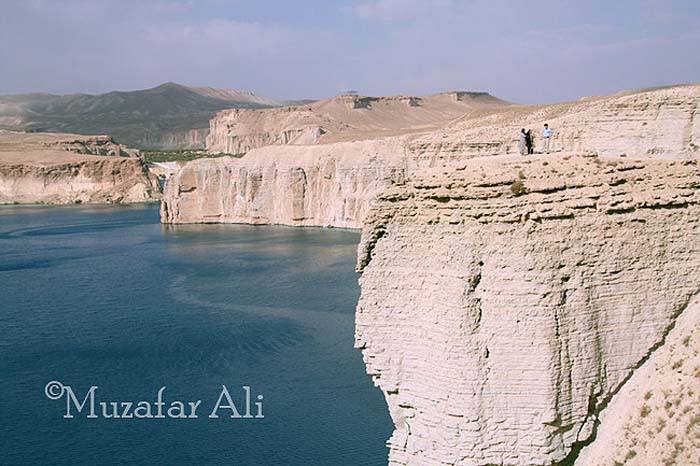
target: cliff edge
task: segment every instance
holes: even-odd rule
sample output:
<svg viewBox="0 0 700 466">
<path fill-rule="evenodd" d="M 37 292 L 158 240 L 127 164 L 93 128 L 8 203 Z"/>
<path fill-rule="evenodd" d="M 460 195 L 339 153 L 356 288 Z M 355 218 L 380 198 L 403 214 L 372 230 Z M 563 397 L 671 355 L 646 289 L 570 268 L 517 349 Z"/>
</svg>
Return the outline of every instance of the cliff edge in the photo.
<svg viewBox="0 0 700 466">
<path fill-rule="evenodd" d="M 0 204 L 27 203 L 38 203 L 61 204 L 86 202 L 99 203 L 141 202 L 155 200 L 160 197 L 160 190 L 155 178 L 150 175 L 138 152 L 127 148 L 107 136 L 87 136 L 53 133 L 27 133 L 0 131 Z"/>
<path fill-rule="evenodd" d="M 366 217 L 357 261 L 362 291 L 356 313 L 356 346 L 362 350 L 368 372 L 385 395 L 396 429 L 389 442 L 391 465 L 528 465 L 697 464 L 700 410 L 696 402 L 682 400 L 700 392 L 700 355 L 696 336 L 700 320 L 700 167 L 695 160 L 672 161 L 568 156 L 557 158 L 539 156 L 531 158 L 505 157 L 472 159 L 452 169 L 429 170 L 381 192 Z M 649 386 L 649 376 L 659 378 Z"/>
<path fill-rule="evenodd" d="M 166 223 L 222 222 L 330 226 L 359 228 L 374 196 L 394 181 L 406 179 L 426 168 L 454 165 L 475 157 L 498 156 L 518 153 L 518 134 L 521 127 L 538 129 L 548 121 L 555 131 L 552 149 L 559 156 L 568 153 L 586 153 L 617 157 L 694 159 L 700 157 L 700 120 L 696 116 L 700 101 L 700 86 L 691 85 L 635 92 L 555 105 L 525 106 L 501 105 L 488 99 L 484 102 L 470 94 L 440 94 L 417 104 L 424 107 L 411 107 L 411 102 L 392 97 L 365 102 L 361 97 L 351 96 L 313 104 L 311 114 L 318 116 L 331 114 L 321 110 L 328 106 L 334 109 L 333 123 L 340 129 L 326 132 L 317 142 L 286 139 L 288 144 L 257 147 L 262 144 L 278 144 L 276 136 L 271 139 L 260 134 L 279 134 L 291 126 L 276 117 L 303 118 L 303 108 L 235 111 L 220 115 L 212 121 L 212 125 L 226 125 L 230 116 L 234 139 L 226 139 L 227 131 L 212 131 L 210 138 L 222 136 L 222 150 L 235 152 L 257 146 L 241 158 L 222 158 L 189 162 L 168 183 L 165 188 L 161 219 Z M 430 106 L 448 100 L 449 107 L 463 116 L 438 129 L 423 120 L 424 126 L 411 123 L 411 118 L 437 118 Z M 225 144 L 242 144 L 243 133 L 249 146 L 233 148 Z M 535 150 L 540 151 L 541 142 L 537 136 Z"/>
</svg>

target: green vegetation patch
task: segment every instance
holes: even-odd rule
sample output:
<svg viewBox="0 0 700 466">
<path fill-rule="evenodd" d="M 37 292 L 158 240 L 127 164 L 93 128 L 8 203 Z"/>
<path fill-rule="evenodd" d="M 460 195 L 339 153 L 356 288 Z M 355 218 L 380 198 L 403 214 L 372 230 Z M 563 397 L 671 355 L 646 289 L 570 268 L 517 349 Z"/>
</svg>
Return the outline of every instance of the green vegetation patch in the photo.
<svg viewBox="0 0 700 466">
<path fill-rule="evenodd" d="M 522 181 L 518 180 L 514 181 L 516 182 L 513 182 L 510 188 L 511 192 L 516 196 L 519 196 L 527 193 L 527 190 L 524 185 Z"/>
<path fill-rule="evenodd" d="M 193 149 L 184 149 L 182 150 L 161 150 L 157 151 L 145 150 L 141 150 L 141 155 L 146 163 L 162 162 L 168 162 L 189 161 L 201 158 L 215 158 L 229 156 L 239 158 L 246 154 L 209 153 L 203 150 Z"/>
</svg>

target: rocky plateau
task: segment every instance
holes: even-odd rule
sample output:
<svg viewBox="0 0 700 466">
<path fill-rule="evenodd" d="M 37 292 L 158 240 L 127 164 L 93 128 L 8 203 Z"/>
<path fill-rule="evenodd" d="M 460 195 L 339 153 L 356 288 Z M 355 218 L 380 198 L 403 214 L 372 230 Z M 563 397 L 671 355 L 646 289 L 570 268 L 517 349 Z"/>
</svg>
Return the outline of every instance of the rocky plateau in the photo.
<svg viewBox="0 0 700 466">
<path fill-rule="evenodd" d="M 63 204 L 88 202 L 95 203 L 145 202 L 160 199 L 160 190 L 156 179 L 150 175 L 144 163 L 138 156 L 138 152 L 117 143 L 109 136 L 83 136 L 71 134 L 43 133 L 28 133 L 0 131 L 0 204 L 35 203 Z"/>
<path fill-rule="evenodd" d="M 361 127 L 326 132 L 317 141 L 309 140 L 307 144 L 278 144 L 250 149 L 243 157 L 193 161 L 185 165 L 165 186 L 161 219 L 166 223 L 224 222 L 229 223 L 269 223 L 305 226 L 329 226 L 359 228 L 374 196 L 398 180 L 406 179 L 425 168 L 454 164 L 470 158 L 517 154 L 519 128 L 533 128 L 536 136 L 545 121 L 555 129 L 552 148 L 555 154 L 573 153 L 632 158 L 697 158 L 700 154 L 700 119 L 696 118 L 700 97 L 700 86 L 678 86 L 669 88 L 645 90 L 587 99 L 565 104 L 530 106 L 509 105 L 493 98 L 465 98 L 472 94 L 440 94 L 434 98 L 450 100 L 464 112 L 437 129 L 423 121 L 417 126 L 407 126 L 408 114 L 416 109 L 400 98 L 370 105 L 389 105 L 393 111 L 376 110 L 382 115 L 381 129 L 370 138 L 370 122 Z M 270 142 L 261 134 L 278 135 L 291 128 L 286 123 L 290 120 L 303 120 L 308 111 L 306 106 L 297 108 L 224 112 L 211 121 L 213 129 L 232 118 L 234 129 L 249 125 L 256 129 L 254 139 L 244 139 L 253 146 Z M 346 96 L 332 103 L 337 112 L 352 114 L 351 121 L 361 121 L 370 110 L 361 105 L 362 97 Z M 214 143 L 211 138 L 220 132 L 212 130 L 208 140 L 212 151 L 239 151 L 243 148 L 230 146 L 238 136 Z M 265 128 L 280 115 L 287 115 L 278 131 Z M 541 140 L 535 138 L 536 151 L 541 149 Z M 318 108 L 331 104 L 321 101 Z"/>
</svg>

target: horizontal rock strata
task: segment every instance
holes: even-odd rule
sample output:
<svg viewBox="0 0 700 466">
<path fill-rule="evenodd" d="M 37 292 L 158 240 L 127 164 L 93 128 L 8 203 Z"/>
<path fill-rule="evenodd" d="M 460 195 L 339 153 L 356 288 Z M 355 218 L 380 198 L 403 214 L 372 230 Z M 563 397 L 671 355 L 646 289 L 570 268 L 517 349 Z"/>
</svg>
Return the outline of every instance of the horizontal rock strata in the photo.
<svg viewBox="0 0 700 466">
<path fill-rule="evenodd" d="M 167 182 L 161 207 L 161 220 L 166 223 L 205 223 L 210 222 L 295 225 L 300 226 L 314 226 L 359 227 L 372 198 L 380 190 L 404 178 L 405 168 L 397 162 L 401 159 L 388 160 L 381 155 L 401 150 L 401 145 L 394 141 L 375 141 L 369 144 L 359 143 L 344 143 L 330 153 L 319 146 L 286 148 L 286 157 L 276 157 L 276 148 L 260 148 L 241 159 L 230 157 L 197 160 L 187 164 Z"/>
<path fill-rule="evenodd" d="M 347 121 L 346 128 L 307 138 L 320 127 L 312 125 L 298 132 L 291 127 L 303 119 L 304 109 L 237 110 L 221 115 L 212 121 L 212 126 L 233 124 L 233 132 L 246 130 L 249 145 L 232 147 L 222 139 L 216 151 L 249 153 L 237 160 L 221 158 L 208 162 L 197 161 L 187 164 L 166 190 L 162 220 L 169 223 L 211 222 L 280 223 L 295 225 L 341 226 L 358 228 L 373 196 L 394 179 L 406 179 L 424 168 L 454 165 L 471 158 L 517 153 L 520 127 L 532 127 L 537 135 L 542 124 L 547 120 L 556 131 L 553 146 L 558 157 L 568 153 L 586 153 L 625 158 L 700 158 L 700 120 L 695 116 L 700 100 L 700 86 L 681 86 L 584 100 L 579 102 L 546 106 L 507 106 L 483 103 L 478 96 L 460 97 L 456 94 L 443 94 L 419 101 L 419 110 L 399 98 L 366 101 L 355 95 L 314 104 L 308 115 L 323 116 L 322 108 L 332 105 L 337 114 L 334 124 Z M 429 105 L 443 105 L 445 99 L 460 107 L 466 115 L 441 129 L 413 127 L 409 134 L 379 138 L 388 133 L 381 128 L 397 130 L 403 125 L 411 126 L 405 116 L 415 110 L 430 114 Z M 228 137 L 225 129 L 212 131 L 210 138 Z M 293 140 L 302 145 L 276 145 L 250 150 L 257 145 L 289 143 Z M 357 139 L 351 142 L 328 142 L 351 136 Z M 400 113 L 397 108 L 408 109 L 408 113 Z"/>
<path fill-rule="evenodd" d="M 362 291 L 356 313 L 356 343 L 377 386 L 384 392 L 396 429 L 389 443 L 391 465 L 549 465 L 574 463 L 582 446 L 596 439 L 600 414 L 638 369 L 654 356 L 679 317 L 698 308 L 688 306 L 700 290 L 700 168 L 695 160 L 668 161 L 604 159 L 573 156 L 557 159 L 543 157 L 474 159 L 453 170 L 437 169 L 382 191 L 368 213 L 359 250 L 358 267 Z"/>
<path fill-rule="evenodd" d="M 0 204 L 23 203 L 37 203 L 64 204 L 81 202 L 98 203 L 116 203 L 143 202 L 157 199 L 158 190 L 139 159 L 118 159 L 101 157 L 93 160 L 83 160 L 47 165 L 7 164 L 0 162 Z"/>
<path fill-rule="evenodd" d="M 160 191 L 155 179 L 149 175 L 147 168 L 141 159 L 131 155 L 138 153 L 114 142 L 110 137 L 69 135 L 65 134 L 0 132 L 0 204 L 23 203 L 42 203 L 61 204 L 82 202 L 101 203 L 140 202 L 154 200 L 160 197 Z"/>
<path fill-rule="evenodd" d="M 204 149 L 206 138 L 209 132 L 209 128 L 199 128 L 178 130 L 164 131 L 145 134 L 141 137 L 141 143 L 143 147 L 151 148 L 155 148 L 161 150 Z"/>
<path fill-rule="evenodd" d="M 304 105 L 271 109 L 233 109 L 221 111 L 210 123 L 210 133 L 207 139 L 207 150 L 214 153 L 244 154 L 255 148 L 270 145 L 303 145 L 394 136 L 417 131 L 426 131 L 437 128 L 477 108 L 503 108 L 509 104 L 486 93 L 453 92 L 422 97 L 406 96 L 372 97 L 353 95 L 344 95 Z"/>
<path fill-rule="evenodd" d="M 518 136 L 521 128 L 533 130 L 535 150 L 539 152 L 543 149 L 541 134 L 543 124 L 547 122 L 554 131 L 551 147 L 552 151 L 576 152 L 589 152 L 604 156 L 618 156 L 666 158 L 697 158 L 700 154 L 700 119 L 697 115 L 700 104 L 700 85 L 688 85 L 616 94 L 611 96 L 588 98 L 579 101 L 552 105 L 518 106 L 471 113 L 435 132 L 417 138 L 409 144 L 409 150 L 417 154 L 446 156 L 450 154 L 478 156 L 518 153 Z"/>
<path fill-rule="evenodd" d="M 59 149 L 78 154 L 99 155 L 125 157 L 135 157 L 139 155 L 139 151 L 118 143 L 110 136 L 82 136 L 74 137 L 57 135 L 49 141 L 43 142 L 43 146 L 48 149 Z M 45 137 L 43 134 L 38 137 Z M 33 137 L 28 135 L 27 138 Z"/>
</svg>

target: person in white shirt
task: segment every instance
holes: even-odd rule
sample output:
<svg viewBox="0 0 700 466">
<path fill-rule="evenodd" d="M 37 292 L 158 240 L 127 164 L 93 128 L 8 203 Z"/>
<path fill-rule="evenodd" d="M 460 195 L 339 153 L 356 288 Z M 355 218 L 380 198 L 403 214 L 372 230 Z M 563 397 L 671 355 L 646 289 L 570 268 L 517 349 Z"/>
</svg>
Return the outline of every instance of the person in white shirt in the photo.
<svg viewBox="0 0 700 466">
<path fill-rule="evenodd" d="M 542 132 L 543 140 L 543 150 L 546 154 L 550 152 L 550 145 L 551 139 L 553 135 L 553 130 L 549 127 L 547 123 L 545 123 L 544 128 Z"/>
</svg>

